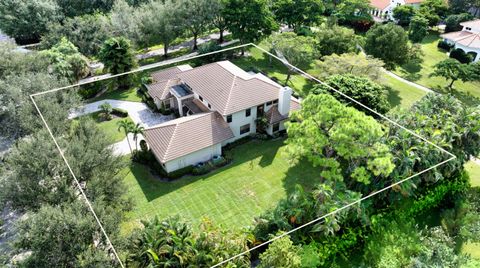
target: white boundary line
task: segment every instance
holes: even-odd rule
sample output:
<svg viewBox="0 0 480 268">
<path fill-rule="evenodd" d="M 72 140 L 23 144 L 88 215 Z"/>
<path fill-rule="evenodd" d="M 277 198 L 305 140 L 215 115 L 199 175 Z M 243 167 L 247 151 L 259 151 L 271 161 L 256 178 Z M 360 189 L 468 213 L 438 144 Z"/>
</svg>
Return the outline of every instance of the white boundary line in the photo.
<svg viewBox="0 0 480 268">
<path fill-rule="evenodd" d="M 168 60 L 153 64 L 143 68 L 139 68 L 128 72 L 99 78 L 100 79 L 75 84 L 46 91 L 33 94 L 29 96 L 54 142 L 62 158 L 67 166 L 88 206 L 106 239 L 119 263 L 122 268 L 125 268 L 108 236 L 101 222 L 97 216 L 90 202 L 86 196 L 52 132 L 36 103 L 34 97 L 76 87 L 87 84 L 144 71 L 162 66 L 173 64 L 215 54 L 240 48 L 251 46 L 255 47 L 268 55 L 277 59 L 287 66 L 295 70 L 308 78 L 328 87 L 330 89 L 351 101 L 397 126 L 423 141 L 431 145 L 440 151 L 450 156 L 450 158 L 428 168 L 404 179 L 372 193 L 340 208 L 302 225 L 251 248 L 241 253 L 227 259 L 211 267 L 213 268 L 220 266 L 229 262 L 254 250 L 270 243 L 300 229 L 317 222 L 325 218 L 359 203 L 369 198 L 431 170 L 448 162 L 454 160 L 456 156 L 418 134 L 412 131 L 356 100 L 328 85 L 322 81 L 316 78 L 255 44 L 249 43 L 216 51 L 177 60 Z"/>
</svg>

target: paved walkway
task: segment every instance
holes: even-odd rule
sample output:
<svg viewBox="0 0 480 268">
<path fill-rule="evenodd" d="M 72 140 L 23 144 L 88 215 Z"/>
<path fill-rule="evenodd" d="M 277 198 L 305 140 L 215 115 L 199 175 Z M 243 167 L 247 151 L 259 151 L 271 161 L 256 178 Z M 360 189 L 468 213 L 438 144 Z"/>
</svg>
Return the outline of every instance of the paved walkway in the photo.
<svg viewBox="0 0 480 268">
<path fill-rule="evenodd" d="M 80 116 L 96 112 L 100 110 L 99 106 L 104 103 L 109 103 L 112 107 L 117 108 L 123 109 L 129 112 L 129 116 L 133 122 L 138 123 L 144 127 L 149 127 L 174 119 L 173 115 L 166 116 L 158 113 L 153 113 L 150 109 L 146 104 L 140 102 L 136 102 L 116 100 L 107 99 L 90 103 L 76 109 L 72 110 L 69 116 L 70 119 Z"/>
<path fill-rule="evenodd" d="M 174 119 L 173 115 L 164 116 L 158 113 L 153 113 L 147 105 L 143 103 L 137 102 L 114 100 L 103 100 L 87 104 L 79 108 L 75 109 L 70 113 L 69 118 L 73 118 L 96 112 L 100 110 L 98 106 L 104 103 L 109 103 L 112 107 L 127 110 L 132 121 L 136 124 L 138 123 L 145 128 L 154 126 L 167 121 Z M 130 133 L 125 139 L 110 146 L 112 147 L 113 154 L 121 156 L 131 154 L 130 145 L 133 151 L 136 147 L 133 138 L 133 134 Z M 144 139 L 143 135 L 139 135 L 137 139 L 137 147 L 140 148 L 139 142 Z"/>
<path fill-rule="evenodd" d="M 407 80 L 397 75 L 396 74 L 385 69 L 384 68 L 384 72 L 388 75 L 398 80 L 403 82 L 404 83 L 408 84 L 416 88 L 426 92 L 428 93 L 432 93 L 436 92 L 432 90 L 431 89 L 413 82 Z"/>
</svg>

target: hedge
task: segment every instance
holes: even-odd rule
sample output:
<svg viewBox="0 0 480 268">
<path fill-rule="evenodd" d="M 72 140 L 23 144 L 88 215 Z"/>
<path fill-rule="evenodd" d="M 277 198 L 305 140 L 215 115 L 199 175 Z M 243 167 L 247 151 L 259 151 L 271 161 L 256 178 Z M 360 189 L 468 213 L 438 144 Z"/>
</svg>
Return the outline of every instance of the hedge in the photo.
<svg viewBox="0 0 480 268">
<path fill-rule="evenodd" d="M 121 117 L 123 118 L 128 117 L 128 111 L 125 110 L 120 108 L 113 108 L 112 110 L 112 114 L 117 115 L 115 116 Z"/>
<path fill-rule="evenodd" d="M 444 50 L 449 51 L 455 46 L 453 45 L 452 45 L 445 41 L 441 40 L 440 42 L 439 40 L 437 47 Z"/>
<path fill-rule="evenodd" d="M 457 49 L 459 48 L 452 50 L 450 53 L 450 58 L 453 58 L 464 64 L 465 64 L 469 63 L 473 61 L 472 57 L 466 53 L 461 49 Z"/>
</svg>

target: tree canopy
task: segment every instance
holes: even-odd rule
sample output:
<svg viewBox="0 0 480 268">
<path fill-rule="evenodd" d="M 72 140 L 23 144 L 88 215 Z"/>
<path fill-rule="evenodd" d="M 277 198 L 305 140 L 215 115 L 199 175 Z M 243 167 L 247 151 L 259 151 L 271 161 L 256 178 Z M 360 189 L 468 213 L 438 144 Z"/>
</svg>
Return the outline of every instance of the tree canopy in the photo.
<svg viewBox="0 0 480 268">
<path fill-rule="evenodd" d="M 384 61 L 387 68 L 394 68 L 398 64 L 403 64 L 409 59 L 409 53 L 408 36 L 404 29 L 392 23 L 389 23 L 384 25 L 376 25 L 369 30 L 366 35 L 365 47 L 365 51 L 369 54 Z"/>
<path fill-rule="evenodd" d="M 383 61 L 361 53 L 358 54 L 354 53 L 346 53 L 341 55 L 333 54 L 328 56 L 324 56 L 321 61 L 316 63 L 318 68 L 321 70 L 320 75 L 321 79 L 326 79 L 330 76 L 338 74 L 340 75 L 345 74 L 349 74 L 357 76 L 367 76 L 372 80 L 377 82 L 381 81 L 384 74 L 382 69 L 384 65 Z"/>
<path fill-rule="evenodd" d="M 274 14 L 276 18 L 279 22 L 284 23 L 296 30 L 304 26 L 311 26 L 315 23 L 319 22 L 321 16 L 325 9 L 323 1 L 319 0 L 274 0 L 272 3 L 272 9 Z"/>
<path fill-rule="evenodd" d="M 331 27 L 321 27 L 315 35 L 317 43 L 317 49 L 322 56 L 327 56 L 333 54 L 340 54 L 357 51 L 357 46 L 359 42 L 359 39 L 353 30 L 345 27 L 335 25 Z"/>
</svg>

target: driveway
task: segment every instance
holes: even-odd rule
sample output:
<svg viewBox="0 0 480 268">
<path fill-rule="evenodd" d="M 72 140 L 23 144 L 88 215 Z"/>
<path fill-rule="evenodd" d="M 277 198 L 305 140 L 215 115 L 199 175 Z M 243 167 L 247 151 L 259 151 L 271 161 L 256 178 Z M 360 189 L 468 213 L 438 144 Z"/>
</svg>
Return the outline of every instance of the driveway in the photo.
<svg viewBox="0 0 480 268">
<path fill-rule="evenodd" d="M 115 100 L 107 99 L 87 104 L 83 106 L 72 111 L 69 116 L 70 119 L 95 112 L 100 111 L 99 106 L 104 103 L 109 103 L 112 107 L 126 110 L 133 122 L 138 123 L 145 128 L 154 126 L 167 121 L 174 119 L 173 115 L 166 116 L 159 113 L 153 113 L 147 105 L 143 103 L 137 102 Z"/>
</svg>

